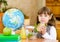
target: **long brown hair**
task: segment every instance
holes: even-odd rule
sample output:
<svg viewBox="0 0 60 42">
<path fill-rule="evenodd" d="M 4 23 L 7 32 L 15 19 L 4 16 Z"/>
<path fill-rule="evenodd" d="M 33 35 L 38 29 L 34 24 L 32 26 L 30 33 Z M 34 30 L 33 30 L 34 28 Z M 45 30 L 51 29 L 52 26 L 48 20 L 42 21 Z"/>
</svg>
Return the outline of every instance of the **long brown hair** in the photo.
<svg viewBox="0 0 60 42">
<path fill-rule="evenodd" d="M 54 26 L 55 26 L 55 19 L 54 14 L 52 14 L 51 10 L 49 8 L 45 7 L 42 8 L 38 11 L 38 15 L 45 14 L 46 14 L 47 11 L 47 14 L 52 16 L 50 20 L 49 20 L 47 25 Z M 39 23 L 38 16 L 37 17 L 37 25 Z"/>
</svg>

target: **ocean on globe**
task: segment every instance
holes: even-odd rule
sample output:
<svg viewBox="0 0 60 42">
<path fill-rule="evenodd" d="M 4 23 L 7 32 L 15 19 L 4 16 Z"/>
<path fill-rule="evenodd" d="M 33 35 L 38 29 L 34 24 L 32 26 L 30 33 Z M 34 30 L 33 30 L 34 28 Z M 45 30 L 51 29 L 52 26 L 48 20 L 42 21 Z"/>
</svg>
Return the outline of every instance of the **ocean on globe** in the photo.
<svg viewBox="0 0 60 42">
<path fill-rule="evenodd" d="M 20 28 L 21 28 L 24 23 L 24 16 L 22 11 L 18 9 L 12 8 L 14 9 L 9 9 L 4 13 L 2 21 L 5 27 L 13 28 L 14 30 Z"/>
</svg>

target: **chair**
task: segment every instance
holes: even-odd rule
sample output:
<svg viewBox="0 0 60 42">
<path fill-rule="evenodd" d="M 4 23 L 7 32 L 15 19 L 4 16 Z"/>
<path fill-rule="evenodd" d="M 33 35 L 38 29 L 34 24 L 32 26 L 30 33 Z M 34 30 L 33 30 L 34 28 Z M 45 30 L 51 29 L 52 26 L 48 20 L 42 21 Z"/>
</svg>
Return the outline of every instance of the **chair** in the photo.
<svg viewBox="0 0 60 42">
<path fill-rule="evenodd" d="M 60 19 L 59 21 L 56 17 L 56 26 L 57 36 L 57 40 L 59 40 L 59 42 L 60 42 Z"/>
</svg>

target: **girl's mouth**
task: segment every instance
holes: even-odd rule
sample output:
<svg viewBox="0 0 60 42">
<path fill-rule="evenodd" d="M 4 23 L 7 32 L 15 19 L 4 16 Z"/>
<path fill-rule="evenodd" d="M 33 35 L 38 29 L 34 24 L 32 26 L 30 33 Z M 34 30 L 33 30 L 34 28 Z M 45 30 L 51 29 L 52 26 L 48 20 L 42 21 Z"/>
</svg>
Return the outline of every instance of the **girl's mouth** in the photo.
<svg viewBox="0 0 60 42">
<path fill-rule="evenodd" d="M 45 22 L 45 20 L 40 20 L 43 22 Z"/>
<path fill-rule="evenodd" d="M 42 23 L 45 23 L 45 20 L 41 20 Z"/>
</svg>

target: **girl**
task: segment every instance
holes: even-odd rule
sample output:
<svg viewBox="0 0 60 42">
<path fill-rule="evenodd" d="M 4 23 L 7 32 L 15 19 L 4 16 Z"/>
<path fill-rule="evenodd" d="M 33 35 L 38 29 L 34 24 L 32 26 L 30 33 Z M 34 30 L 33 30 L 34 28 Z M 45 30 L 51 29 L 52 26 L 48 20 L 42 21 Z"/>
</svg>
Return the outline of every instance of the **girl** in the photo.
<svg viewBox="0 0 60 42">
<path fill-rule="evenodd" d="M 38 20 L 37 24 L 38 24 L 37 28 L 38 32 L 37 37 L 40 38 L 48 39 L 52 39 L 56 40 L 56 35 L 57 37 L 56 32 L 56 30 L 54 26 L 55 26 L 55 22 L 54 17 L 51 11 L 49 11 L 51 10 L 46 7 L 41 8 L 38 12 Z M 41 26 L 41 24 L 42 24 L 42 25 Z M 44 24 L 46 25 L 43 25 Z"/>
</svg>

